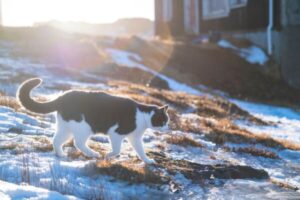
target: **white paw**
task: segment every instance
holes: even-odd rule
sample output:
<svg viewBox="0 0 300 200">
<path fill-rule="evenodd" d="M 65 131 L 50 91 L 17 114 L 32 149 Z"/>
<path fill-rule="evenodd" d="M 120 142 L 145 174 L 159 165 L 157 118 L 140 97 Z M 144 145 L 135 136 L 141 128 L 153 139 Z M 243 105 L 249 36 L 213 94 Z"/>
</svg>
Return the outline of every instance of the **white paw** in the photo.
<svg viewBox="0 0 300 200">
<path fill-rule="evenodd" d="M 67 157 L 67 154 L 62 152 L 55 152 L 55 155 L 59 157 Z"/>
<path fill-rule="evenodd" d="M 156 164 L 156 161 L 152 159 L 147 159 L 143 161 L 147 164 Z"/>
</svg>

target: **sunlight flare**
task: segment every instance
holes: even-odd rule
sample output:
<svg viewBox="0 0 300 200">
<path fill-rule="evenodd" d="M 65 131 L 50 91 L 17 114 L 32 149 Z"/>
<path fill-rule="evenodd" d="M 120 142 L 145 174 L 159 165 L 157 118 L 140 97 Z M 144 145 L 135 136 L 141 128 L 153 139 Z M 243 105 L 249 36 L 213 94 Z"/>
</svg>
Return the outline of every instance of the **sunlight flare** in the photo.
<svg viewBox="0 0 300 200">
<path fill-rule="evenodd" d="M 122 1 L 112 0 L 108 1 L 104 0 L 78 0 L 74 1 L 70 0 L 2 0 L 2 13 L 4 26 L 31 26 L 37 22 L 43 22 L 52 20 L 67 21 L 80 21 L 92 23 L 109 23 L 121 18 L 125 18 L 140 17 L 152 19 L 154 18 L 154 2 L 151 0 L 137 1 L 139 0 L 130 0 Z"/>
</svg>

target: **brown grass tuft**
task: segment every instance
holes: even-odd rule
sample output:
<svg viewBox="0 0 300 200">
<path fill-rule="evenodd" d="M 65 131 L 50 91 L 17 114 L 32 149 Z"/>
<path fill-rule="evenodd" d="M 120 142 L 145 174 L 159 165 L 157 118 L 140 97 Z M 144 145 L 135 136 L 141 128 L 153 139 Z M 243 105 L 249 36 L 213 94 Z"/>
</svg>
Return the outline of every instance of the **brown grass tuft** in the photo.
<svg viewBox="0 0 300 200">
<path fill-rule="evenodd" d="M 277 159 L 280 157 L 274 152 L 262 149 L 260 149 L 253 147 L 241 147 L 239 148 L 232 148 L 232 151 L 235 152 L 245 153 L 250 154 L 254 156 L 259 156 L 267 158 L 276 159 Z"/>
<path fill-rule="evenodd" d="M 133 183 L 144 183 L 157 184 L 161 184 L 165 182 L 162 177 L 162 175 L 158 172 L 156 172 L 148 167 L 149 166 L 141 166 L 136 164 L 138 163 L 132 161 L 128 162 L 122 161 L 122 163 L 113 163 L 109 161 L 103 160 L 104 161 L 99 161 L 97 164 L 98 171 L 99 173 L 115 177 L 115 178 Z"/>
<path fill-rule="evenodd" d="M 32 146 L 38 151 L 44 152 L 48 152 L 53 150 L 53 146 L 51 140 L 48 138 L 44 136 L 37 136 L 33 138 L 36 142 L 32 143 Z"/>
<path fill-rule="evenodd" d="M 187 147 L 189 146 L 198 147 L 202 148 L 203 146 L 202 144 L 196 141 L 190 137 L 183 135 L 175 135 L 167 137 L 166 142 L 170 144 L 181 145 L 179 146 Z"/>
<path fill-rule="evenodd" d="M 202 123 L 201 125 L 201 129 L 204 130 L 206 138 L 218 144 L 223 144 L 226 142 L 241 143 L 260 144 L 264 145 L 268 147 L 277 148 L 283 149 L 284 148 L 295 150 L 300 150 L 300 145 L 286 140 L 271 138 L 270 136 L 262 134 L 258 134 L 252 133 L 244 129 L 242 129 L 235 125 L 229 120 L 221 120 L 208 127 Z"/>
<path fill-rule="evenodd" d="M 281 182 L 283 181 L 276 180 L 272 178 L 270 178 L 271 183 L 272 183 L 281 187 L 284 188 L 296 191 L 300 189 L 299 188 L 290 184 L 286 182 Z"/>
<path fill-rule="evenodd" d="M 70 147 L 74 147 L 74 149 L 73 150 L 68 152 L 68 156 L 72 158 L 72 159 L 76 159 L 80 157 L 82 157 L 88 160 L 88 159 L 92 159 L 84 155 L 81 151 L 76 149 L 74 145 L 74 141 L 72 140 L 69 141 L 69 142 L 64 145 L 65 146 Z M 103 157 L 105 156 L 105 152 L 107 152 L 107 150 L 101 146 L 101 143 L 90 140 L 89 142 L 88 140 L 88 146 L 95 151 L 99 153 Z"/>
<path fill-rule="evenodd" d="M 17 101 L 14 97 L 5 96 L 4 94 L 0 94 L 0 104 L 1 106 L 5 106 L 13 109 L 16 111 L 19 111 L 21 108 L 20 104 Z"/>
<path fill-rule="evenodd" d="M 11 143 L 7 143 L 5 144 L 0 146 L 0 149 L 3 150 L 14 150 L 19 148 L 23 148 L 24 146 L 21 144 L 10 142 Z"/>
</svg>

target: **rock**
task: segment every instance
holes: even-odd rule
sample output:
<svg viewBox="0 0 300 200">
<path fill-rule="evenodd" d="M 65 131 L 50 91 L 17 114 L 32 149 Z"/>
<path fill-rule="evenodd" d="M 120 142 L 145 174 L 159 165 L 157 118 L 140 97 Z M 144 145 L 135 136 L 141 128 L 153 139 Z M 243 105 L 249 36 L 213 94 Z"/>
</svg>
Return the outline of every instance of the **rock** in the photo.
<svg viewBox="0 0 300 200">
<path fill-rule="evenodd" d="M 187 178 L 196 182 L 199 182 L 204 179 L 210 179 L 213 177 L 219 179 L 267 179 L 270 177 L 266 171 L 253 168 L 249 166 L 231 165 L 222 164 L 212 165 L 206 165 L 195 163 L 185 160 L 172 160 L 168 158 L 163 154 L 159 152 L 151 152 L 150 157 L 154 158 L 157 163 L 158 167 L 166 168 L 170 174 L 174 174 L 179 172 Z"/>
</svg>

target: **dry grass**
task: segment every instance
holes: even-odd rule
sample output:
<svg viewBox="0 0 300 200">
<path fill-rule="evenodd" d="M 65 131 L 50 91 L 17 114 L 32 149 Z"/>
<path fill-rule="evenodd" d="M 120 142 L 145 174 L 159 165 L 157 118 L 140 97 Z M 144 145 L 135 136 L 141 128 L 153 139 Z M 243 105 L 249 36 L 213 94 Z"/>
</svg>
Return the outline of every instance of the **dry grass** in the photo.
<svg viewBox="0 0 300 200">
<path fill-rule="evenodd" d="M 218 119 L 222 119 L 226 118 L 233 119 L 246 119 L 252 122 L 253 123 L 261 125 L 268 125 L 268 123 L 263 121 L 260 119 L 253 116 L 249 113 L 247 111 L 243 110 L 240 108 L 235 104 L 228 101 L 223 98 L 218 97 L 214 95 L 214 98 L 205 97 L 201 98 L 198 99 L 196 105 L 197 109 L 196 113 L 200 116 L 208 117 L 212 117 Z"/>
<path fill-rule="evenodd" d="M 161 150 L 159 151 L 164 151 L 166 149 L 166 145 L 163 143 L 159 143 L 157 144 L 156 145 L 157 149 Z"/>
<path fill-rule="evenodd" d="M 122 94 L 129 97 L 141 102 L 159 105 L 168 104 L 176 108 L 177 112 L 183 111 L 190 110 L 190 112 L 194 112 L 200 116 L 205 117 L 211 117 L 217 119 L 246 119 L 256 124 L 263 125 L 268 125 L 268 123 L 263 121 L 260 119 L 253 116 L 248 112 L 243 110 L 236 105 L 220 97 L 215 96 L 213 98 L 205 96 L 199 96 L 183 93 L 185 92 L 175 92 L 167 90 L 160 90 L 126 82 L 120 82 L 112 81 L 107 84 L 115 88 L 109 91 L 115 94 Z"/>
<path fill-rule="evenodd" d="M 279 186 L 283 188 L 289 189 L 291 190 L 298 191 L 299 189 L 298 187 L 288 184 L 290 183 L 280 181 L 270 178 L 271 183 Z"/>
<path fill-rule="evenodd" d="M 0 146 L 0 150 L 10 150 L 14 151 L 15 154 L 21 154 L 28 150 L 29 149 L 33 149 L 37 151 L 44 152 L 48 152 L 53 150 L 52 143 L 49 138 L 48 138 L 44 136 L 36 136 L 31 138 L 32 140 L 29 144 L 31 145 L 29 146 L 24 144 L 17 141 L 13 142 L 8 142 Z"/>
<path fill-rule="evenodd" d="M 35 142 L 32 143 L 32 147 L 38 151 L 43 152 L 48 152 L 53 150 L 53 146 L 51 140 L 48 138 L 44 136 L 37 136 L 33 138 Z"/>
<path fill-rule="evenodd" d="M 173 130 L 179 130 L 185 132 L 191 132 L 200 134 L 204 133 L 207 139 L 218 144 L 223 144 L 227 142 L 240 143 L 248 143 L 253 144 L 257 143 L 262 144 L 268 147 L 279 148 L 285 148 L 295 150 L 300 150 L 300 145 L 285 140 L 275 139 L 263 134 L 255 134 L 240 128 L 233 123 L 232 120 L 237 119 L 246 119 L 255 124 L 264 125 L 269 124 L 251 115 L 237 106 L 219 97 L 210 98 L 203 96 L 198 96 L 164 90 L 158 90 L 154 88 L 150 88 L 140 85 L 123 82 L 118 82 L 112 81 L 107 84 L 113 87 L 109 92 L 130 97 L 144 103 L 160 105 L 168 103 L 175 107 L 176 109 L 171 108 L 168 112 L 170 117 L 170 128 Z M 196 114 L 203 118 L 189 119 L 182 118 L 178 113 L 194 107 Z"/>
<path fill-rule="evenodd" d="M 0 150 L 11 150 L 20 149 L 24 148 L 23 144 L 21 144 L 10 142 L 11 143 L 7 143 L 5 144 L 0 146 Z"/>
<path fill-rule="evenodd" d="M 88 160 L 92 158 L 86 156 L 79 150 L 77 150 L 74 145 L 74 141 L 72 140 L 71 140 L 63 146 L 68 147 L 74 147 L 71 151 L 68 152 L 68 156 L 72 158 L 72 159 L 76 159 L 80 157 L 85 159 Z M 90 140 L 88 142 L 88 146 L 95 151 L 99 153 L 104 158 L 105 155 L 108 150 L 102 146 L 101 147 L 101 143 Z"/>
<path fill-rule="evenodd" d="M 295 150 L 300 150 L 300 145 L 286 140 L 280 139 L 271 138 L 270 136 L 262 134 L 255 134 L 248 131 L 244 129 L 242 129 L 232 123 L 231 121 L 227 120 L 221 120 L 209 127 L 204 124 L 200 125 L 202 130 L 204 130 L 206 138 L 218 144 L 223 144 L 227 142 L 231 142 L 240 144 L 241 143 L 260 144 L 264 145 L 268 147 L 277 148 L 283 149 L 283 148 Z"/>
<path fill-rule="evenodd" d="M 181 146 L 186 147 L 190 146 L 194 147 L 198 147 L 202 148 L 203 146 L 202 144 L 196 141 L 190 137 L 189 136 L 181 135 L 172 135 L 174 136 L 169 136 L 166 138 L 166 142 L 170 144 L 180 145 Z"/>
<path fill-rule="evenodd" d="M 16 98 L 12 97 L 6 96 L 2 93 L 0 93 L 0 104 L 1 106 L 5 106 L 13 109 L 16 111 L 17 111 L 21 110 L 21 106 L 20 105 L 17 101 Z"/>
<path fill-rule="evenodd" d="M 241 147 L 239 148 L 232 148 L 231 150 L 234 152 L 245 153 L 250 154 L 254 156 L 259 156 L 267 158 L 276 159 L 277 159 L 280 157 L 274 152 L 263 149 L 259 149 L 254 147 Z"/>
<path fill-rule="evenodd" d="M 130 161 L 126 162 L 122 161 L 122 163 L 113 163 L 109 161 L 103 160 L 104 161 L 99 161 L 96 166 L 97 166 L 98 170 L 99 173 L 111 176 L 121 180 L 127 181 L 131 183 L 144 183 L 157 184 L 161 184 L 166 182 L 163 178 L 162 174 L 158 172 L 151 169 L 147 166 L 143 166 L 139 165 L 135 162 Z"/>
</svg>

